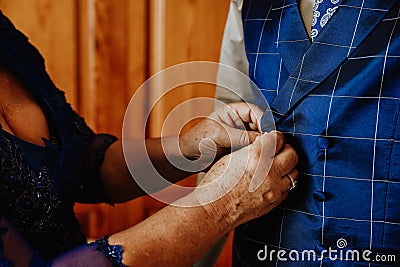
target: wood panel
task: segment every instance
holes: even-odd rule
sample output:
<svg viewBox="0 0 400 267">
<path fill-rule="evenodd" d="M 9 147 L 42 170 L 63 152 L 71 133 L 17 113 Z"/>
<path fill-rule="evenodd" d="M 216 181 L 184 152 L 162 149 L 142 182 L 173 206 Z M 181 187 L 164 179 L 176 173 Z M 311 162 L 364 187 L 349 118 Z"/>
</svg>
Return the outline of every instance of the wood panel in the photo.
<svg viewBox="0 0 400 267">
<path fill-rule="evenodd" d="M 98 132 L 104 132 L 111 133 L 120 138 L 125 110 L 131 97 L 137 88 L 147 78 L 147 29 L 146 25 L 147 17 L 147 4 L 145 0 L 130 1 L 126 0 L 113 1 L 109 0 L 81 0 L 79 4 L 79 62 L 80 68 L 79 73 L 80 111 L 90 125 Z M 144 218 L 143 205 L 143 198 L 111 207 L 107 205 L 98 205 L 94 206 L 80 205 L 76 210 L 85 216 L 91 216 L 86 224 L 92 225 L 88 229 L 88 236 L 97 237 L 119 231 L 136 223 Z M 139 113 L 144 108 L 138 106 L 137 109 Z M 88 215 L 87 209 L 93 211 Z"/>
<path fill-rule="evenodd" d="M 219 58 L 220 46 L 222 39 L 224 27 L 229 5 L 229 0 L 221 0 L 217 1 L 209 0 L 151 0 L 150 69 L 151 74 L 158 72 L 162 69 L 173 65 L 190 61 L 209 61 L 218 62 Z M 187 100 L 197 97 L 207 97 L 214 98 L 215 86 L 200 85 L 190 85 L 173 92 L 159 101 L 151 114 L 149 132 L 150 136 L 160 136 L 161 132 L 161 128 L 166 117 L 174 107 Z M 154 100 L 155 95 L 159 95 L 163 92 L 150 92 L 150 99 Z M 211 113 L 213 108 L 211 104 L 208 108 Z M 190 106 L 186 112 L 191 112 Z M 167 133 L 171 131 L 164 129 Z M 170 126 L 174 128 L 175 124 Z M 184 109 L 181 114 L 185 113 Z"/>
<path fill-rule="evenodd" d="M 79 56 L 80 70 L 79 75 L 80 81 L 79 85 L 80 93 L 80 112 L 85 117 L 87 122 L 98 131 L 105 132 L 110 132 L 117 136 L 121 135 L 122 122 L 125 108 L 129 99 L 127 79 L 127 67 L 128 63 L 127 52 L 128 45 L 126 36 L 127 2 L 122 0 L 118 1 L 102 0 L 81 0 L 79 3 L 79 35 L 80 41 L 79 48 Z"/>
</svg>

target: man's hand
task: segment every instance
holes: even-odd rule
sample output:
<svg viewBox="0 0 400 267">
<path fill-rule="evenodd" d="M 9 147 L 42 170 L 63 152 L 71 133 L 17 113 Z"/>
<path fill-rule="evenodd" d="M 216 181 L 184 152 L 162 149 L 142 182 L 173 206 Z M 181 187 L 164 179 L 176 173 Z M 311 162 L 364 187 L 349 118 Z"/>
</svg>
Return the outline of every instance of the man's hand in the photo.
<svg viewBox="0 0 400 267">
<path fill-rule="evenodd" d="M 218 109 L 209 116 L 180 137 L 179 142 L 180 148 L 184 156 L 191 159 L 197 159 L 203 154 L 213 156 L 221 156 L 230 152 L 241 148 L 253 143 L 257 136 L 260 136 L 259 120 L 263 114 L 262 110 L 255 105 L 241 102 L 226 105 Z"/>
</svg>

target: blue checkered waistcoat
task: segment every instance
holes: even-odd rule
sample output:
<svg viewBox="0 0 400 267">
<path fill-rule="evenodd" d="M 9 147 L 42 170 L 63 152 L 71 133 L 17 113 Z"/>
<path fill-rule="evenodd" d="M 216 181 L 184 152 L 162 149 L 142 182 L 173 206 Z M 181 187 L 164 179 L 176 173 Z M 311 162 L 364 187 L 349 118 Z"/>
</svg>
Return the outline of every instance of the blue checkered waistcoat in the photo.
<svg viewBox="0 0 400 267">
<path fill-rule="evenodd" d="M 241 226 L 236 230 L 233 251 L 233 266 L 368 266 L 368 259 L 373 260 L 377 254 L 396 254 L 400 261 L 400 21 L 400 1 L 386 0 L 345 0 L 313 43 L 309 41 L 296 0 L 245 0 L 242 12 L 245 37 L 245 45 L 251 79 L 259 86 L 273 113 L 277 129 L 285 133 L 286 139 L 298 152 L 300 160 L 298 167 L 301 173 L 301 184 L 282 205 L 265 216 Z M 350 250 L 373 251 L 366 261 L 360 256 L 360 262 L 339 261 L 324 254 L 322 260 L 293 262 L 286 253 L 286 261 L 278 261 L 276 254 L 260 260 L 257 255 L 266 245 L 269 250 L 283 249 L 288 253 L 292 250 L 314 250 L 319 257 L 324 250 L 337 249 L 345 252 Z M 269 123 L 263 120 L 264 130 L 269 130 Z M 369 266 L 387 266 L 376 262 Z M 256 101 L 260 102 L 262 96 L 256 94 Z M 296 260 L 296 253 L 291 257 Z M 342 259 L 353 259 L 349 256 Z"/>
</svg>

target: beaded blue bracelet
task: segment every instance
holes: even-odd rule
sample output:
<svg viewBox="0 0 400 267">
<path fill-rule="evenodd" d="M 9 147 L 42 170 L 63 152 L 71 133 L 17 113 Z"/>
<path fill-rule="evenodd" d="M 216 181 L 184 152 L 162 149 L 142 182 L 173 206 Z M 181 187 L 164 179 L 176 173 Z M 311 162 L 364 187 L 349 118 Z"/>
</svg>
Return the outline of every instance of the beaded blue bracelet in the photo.
<svg viewBox="0 0 400 267">
<path fill-rule="evenodd" d="M 113 246 L 109 244 L 108 240 L 108 236 L 104 236 L 106 237 L 99 239 L 92 243 L 95 246 L 96 250 L 102 252 L 115 266 L 120 267 L 125 267 L 127 266 L 122 263 L 122 255 L 123 251 L 122 246 L 118 245 Z"/>
</svg>

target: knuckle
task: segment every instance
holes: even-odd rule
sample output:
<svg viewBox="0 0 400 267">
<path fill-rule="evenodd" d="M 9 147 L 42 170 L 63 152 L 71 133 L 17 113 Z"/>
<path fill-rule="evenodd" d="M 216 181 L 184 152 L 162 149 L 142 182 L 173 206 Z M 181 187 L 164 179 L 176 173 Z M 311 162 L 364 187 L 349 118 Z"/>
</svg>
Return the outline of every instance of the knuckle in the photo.
<svg viewBox="0 0 400 267">
<path fill-rule="evenodd" d="M 278 203 L 279 203 L 279 201 L 282 197 L 282 193 L 274 190 L 270 190 L 264 193 L 263 192 L 263 197 L 264 201 L 265 201 L 269 204 L 275 205 L 273 204 Z"/>
<path fill-rule="evenodd" d="M 239 139 L 239 145 L 243 147 L 244 146 L 250 145 L 249 144 L 249 137 L 247 132 L 246 131 L 242 131 L 240 134 Z"/>
<path fill-rule="evenodd" d="M 270 190 L 264 193 L 263 194 L 263 199 L 267 201 L 272 202 L 276 199 L 276 194 L 272 191 Z"/>
</svg>

